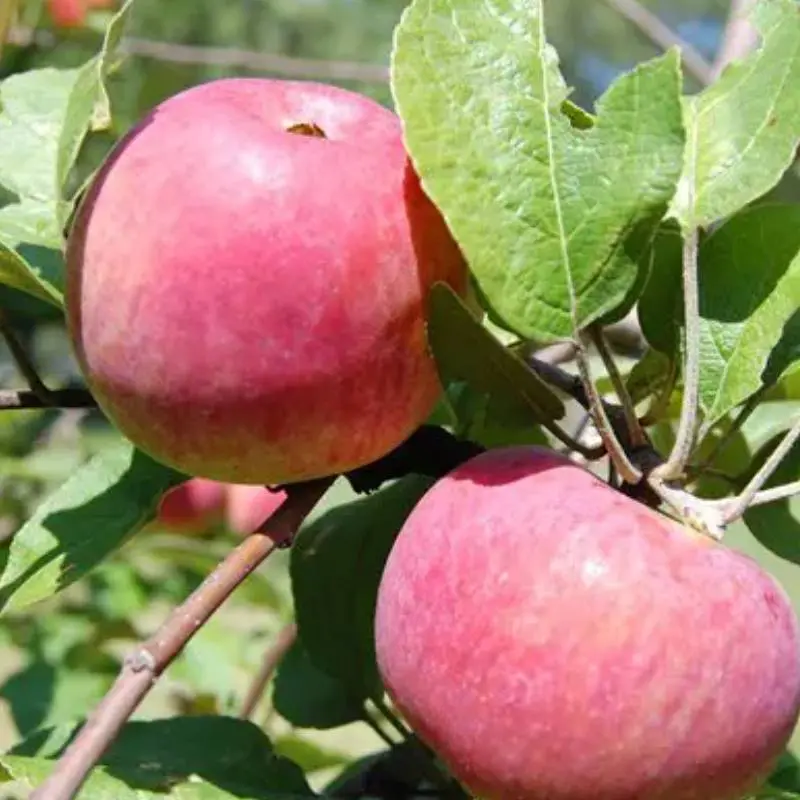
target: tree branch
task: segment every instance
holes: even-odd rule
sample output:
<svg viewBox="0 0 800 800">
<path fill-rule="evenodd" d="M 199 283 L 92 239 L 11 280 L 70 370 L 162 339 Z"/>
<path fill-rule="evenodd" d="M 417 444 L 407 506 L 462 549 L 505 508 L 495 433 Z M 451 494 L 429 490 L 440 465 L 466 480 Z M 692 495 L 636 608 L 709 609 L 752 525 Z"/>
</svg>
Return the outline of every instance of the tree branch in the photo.
<svg viewBox="0 0 800 800">
<path fill-rule="evenodd" d="M 40 377 L 36 368 L 23 345 L 17 337 L 4 311 L 0 307 L 0 333 L 5 341 L 13 360 L 22 376 L 26 380 L 31 391 L 43 404 L 52 406 L 51 393 Z"/>
<path fill-rule="evenodd" d="M 776 490 L 772 489 L 761 494 L 762 488 L 778 468 L 784 459 L 800 439 L 800 416 L 792 428 L 754 476 L 739 496 L 732 501 L 727 502 L 724 514 L 725 523 L 729 524 L 742 516 L 757 497 L 761 496 L 757 504 L 761 504 L 789 495 L 779 495 L 774 497 Z M 781 490 L 786 487 L 777 487 Z M 768 499 L 764 499 L 765 493 Z"/>
<path fill-rule="evenodd" d="M 721 43 L 711 69 L 711 79 L 716 80 L 730 63 L 745 58 L 749 53 L 757 48 L 760 39 L 758 33 L 749 21 L 748 17 L 754 5 L 754 0 L 731 0 L 728 19 Z"/>
<path fill-rule="evenodd" d="M 663 50 L 667 50 L 673 47 L 677 47 L 681 50 L 683 63 L 687 71 L 703 85 L 709 84 L 712 79 L 712 67 L 706 60 L 695 48 L 680 37 L 659 18 L 635 0 L 606 0 L 606 3 L 635 26 L 648 38 Z"/>
<path fill-rule="evenodd" d="M 289 544 L 300 525 L 332 483 L 331 478 L 288 486 L 286 500 L 258 531 L 246 538 L 169 617 L 156 634 L 127 658 L 115 683 L 63 754 L 51 775 L 31 794 L 31 800 L 69 800 L 74 797 L 92 769 L 157 679 L 192 637 L 249 574 L 254 570 L 277 548 Z"/>
<path fill-rule="evenodd" d="M 0 410 L 45 409 L 43 408 L 78 409 L 84 408 L 89 409 L 97 407 L 96 401 L 88 390 L 81 388 L 67 388 L 58 390 L 48 390 L 46 400 L 31 390 L 0 390 Z"/>
<path fill-rule="evenodd" d="M 601 357 L 622 408 L 629 438 L 634 447 L 643 447 L 646 443 L 646 437 L 635 411 L 634 404 L 617 366 L 609 350 L 601 326 L 592 326 L 591 334 L 596 347 Z"/>
<path fill-rule="evenodd" d="M 205 66 L 227 66 L 255 72 L 265 72 L 288 77 L 323 80 L 357 81 L 366 83 L 385 84 L 389 79 L 389 68 L 383 65 L 343 61 L 310 59 L 258 52 L 237 48 L 191 45 L 133 37 L 124 37 L 120 45 L 120 52 L 136 57 L 153 59 L 161 62 Z M 9 41 L 19 46 L 26 46 L 34 43 L 43 47 L 51 47 L 58 43 L 58 38 L 49 32 L 18 26 L 10 31 Z"/>
<path fill-rule="evenodd" d="M 262 664 L 247 693 L 240 712 L 242 718 L 247 719 L 251 717 L 263 694 L 271 678 L 284 656 L 296 641 L 297 637 L 297 628 L 295 622 L 291 622 L 281 630 L 265 651 Z"/>
</svg>

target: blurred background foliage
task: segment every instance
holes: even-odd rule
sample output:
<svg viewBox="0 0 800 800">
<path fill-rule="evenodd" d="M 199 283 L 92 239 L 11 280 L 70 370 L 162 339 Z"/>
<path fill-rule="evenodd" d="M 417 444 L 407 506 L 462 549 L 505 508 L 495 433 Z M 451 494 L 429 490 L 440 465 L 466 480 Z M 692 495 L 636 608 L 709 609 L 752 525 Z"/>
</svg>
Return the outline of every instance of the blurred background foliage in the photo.
<svg viewBox="0 0 800 800">
<path fill-rule="evenodd" d="M 138 0 L 129 30 L 129 52 L 110 82 L 115 127 L 91 139 L 84 155 L 84 172 L 97 165 L 115 139 L 159 101 L 198 82 L 231 75 L 313 78 L 367 93 L 381 102 L 391 104 L 386 75 L 393 30 L 407 2 L 399 0 Z M 199 538 L 152 530 L 139 535 L 104 566 L 62 594 L 27 611 L 0 618 L 0 749 L 6 749 L 41 726 L 83 717 L 109 687 L 131 642 L 149 635 L 168 610 L 191 592 L 236 539 L 232 533 L 218 528 Z M 280 555 L 265 566 L 193 641 L 138 712 L 139 717 L 184 713 L 236 713 L 266 646 L 292 615 L 285 556 Z M 8 540 L 43 495 L 116 436 L 96 413 L 35 411 L 0 414 L 0 539 Z M 602 0 L 551 0 L 547 9 L 551 41 L 557 46 L 566 80 L 574 87 L 576 100 L 588 108 L 619 72 L 658 54 L 659 48 Z M 35 68 L 78 66 L 97 52 L 111 9 L 92 9 L 83 27 L 60 29 L 53 25 L 44 0 L 23 0 L 19 29 L 0 57 L 1 76 Z M 379 748 L 382 742 L 368 726 L 358 722 L 330 731 L 298 731 L 267 703 L 257 714 L 281 750 L 308 769 L 319 787 L 349 760 Z M 57 310 L 7 289 L 1 289 L 0 307 L 31 351 L 46 380 L 53 386 L 80 383 Z M 652 0 L 643 4 L 712 61 L 729 11 L 727 0 Z M 749 538 L 747 546 L 799 596 L 796 569 L 761 550 Z M 0 344 L 0 387 L 17 388 L 23 384 L 6 350 Z M 343 488 L 326 500 L 326 507 L 351 499 Z M 797 199 L 800 192 L 790 178 L 779 191 Z M 691 78 L 686 88 L 699 88 Z"/>
</svg>

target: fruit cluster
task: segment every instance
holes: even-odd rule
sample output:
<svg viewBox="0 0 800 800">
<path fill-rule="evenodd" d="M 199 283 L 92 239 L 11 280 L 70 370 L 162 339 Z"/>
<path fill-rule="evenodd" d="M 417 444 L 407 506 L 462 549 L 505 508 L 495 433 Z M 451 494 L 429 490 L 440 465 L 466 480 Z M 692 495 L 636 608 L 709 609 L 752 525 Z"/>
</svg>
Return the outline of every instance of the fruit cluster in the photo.
<svg viewBox="0 0 800 800">
<path fill-rule="evenodd" d="M 122 139 L 95 179 L 80 206 L 69 238 L 67 293 L 69 327 L 79 362 L 101 409 L 135 444 L 156 459 L 201 478 L 170 498 L 161 513 L 181 518 L 187 503 L 218 513 L 222 484 L 288 484 L 352 470 L 386 455 L 427 419 L 442 390 L 426 339 L 426 296 L 440 280 L 464 295 L 468 268 L 442 217 L 427 196 L 407 156 L 397 115 L 361 95 L 317 84 L 241 78 L 214 81 L 181 93 L 156 108 Z M 735 800 L 762 781 L 788 740 L 800 708 L 800 642 L 795 616 L 782 590 L 754 562 L 613 490 L 579 465 L 548 450 L 512 447 L 478 455 L 439 481 L 413 511 L 394 546 L 381 582 L 376 619 L 377 656 L 386 687 L 411 725 L 469 789 L 482 797 L 559 800 Z M 228 488 L 231 514 L 241 491 Z M 246 531 L 259 523 L 252 520 L 231 525 Z"/>
</svg>

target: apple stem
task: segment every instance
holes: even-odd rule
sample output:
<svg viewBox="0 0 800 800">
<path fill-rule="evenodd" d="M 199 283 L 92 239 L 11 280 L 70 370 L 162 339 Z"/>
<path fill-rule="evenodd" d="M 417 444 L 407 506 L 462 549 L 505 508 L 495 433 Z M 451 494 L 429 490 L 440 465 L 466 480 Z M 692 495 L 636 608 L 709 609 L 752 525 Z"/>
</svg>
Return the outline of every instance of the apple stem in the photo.
<svg viewBox="0 0 800 800">
<path fill-rule="evenodd" d="M 251 718 L 270 680 L 282 659 L 295 642 L 297 638 L 297 627 L 293 620 L 281 630 L 267 648 L 264 654 L 261 666 L 246 694 L 240 713 L 240 717 L 247 719 Z"/>
<path fill-rule="evenodd" d="M 685 235 L 683 251 L 684 315 L 684 347 L 685 351 L 683 396 L 681 411 L 675 443 L 666 462 L 657 468 L 657 476 L 664 480 L 674 480 L 682 477 L 692 451 L 696 439 L 699 396 L 700 362 L 700 317 L 698 268 L 699 228 L 693 228 Z"/>
<path fill-rule="evenodd" d="M 616 363 L 608 347 L 602 328 L 598 326 L 592 326 L 591 333 L 595 345 L 601 357 L 622 408 L 630 440 L 633 447 L 642 447 L 648 442 L 637 416 L 631 396 L 623 380 Z"/>
<path fill-rule="evenodd" d="M 761 491 L 763 486 L 773 475 L 800 437 L 800 416 L 793 426 L 763 465 L 756 473 L 739 496 L 736 499 L 725 501 L 724 520 L 729 524 L 743 516 L 747 509 L 755 503 L 757 505 L 792 496 L 799 492 L 800 482 L 794 482 L 782 487 Z"/>
<path fill-rule="evenodd" d="M 286 500 L 255 533 L 251 534 L 226 557 L 182 605 L 174 610 L 155 635 L 128 656 L 116 681 L 67 748 L 51 774 L 31 795 L 31 800 L 69 800 L 75 796 L 90 772 L 116 737 L 127 720 L 163 672 L 200 628 L 252 571 L 280 546 L 291 541 L 303 521 L 332 484 L 334 479 L 320 479 L 288 487 Z"/>
</svg>

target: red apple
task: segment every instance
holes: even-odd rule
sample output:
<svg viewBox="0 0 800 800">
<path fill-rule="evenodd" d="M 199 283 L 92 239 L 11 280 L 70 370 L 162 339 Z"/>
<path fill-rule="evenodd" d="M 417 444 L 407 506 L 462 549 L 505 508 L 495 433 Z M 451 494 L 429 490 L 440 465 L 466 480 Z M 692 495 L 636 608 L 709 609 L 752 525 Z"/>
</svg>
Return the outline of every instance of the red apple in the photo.
<svg viewBox="0 0 800 800">
<path fill-rule="evenodd" d="M 88 11 L 93 8 L 104 9 L 113 8 L 115 4 L 114 0 L 47 0 L 47 6 L 50 17 L 56 27 L 65 28 L 76 28 L 81 27 L 85 24 Z"/>
<path fill-rule="evenodd" d="M 226 520 L 228 528 L 232 531 L 242 536 L 247 535 L 258 529 L 278 508 L 286 498 L 285 492 L 277 492 L 269 490 L 261 486 L 234 484 L 229 484 L 226 488 Z"/>
<path fill-rule="evenodd" d="M 435 484 L 411 513 L 392 550 L 380 585 L 376 624 L 377 656 L 387 689 L 412 726 L 477 797 L 525 800 L 735 800 L 764 779 L 789 738 L 800 709 L 800 647 L 796 617 L 783 591 L 754 561 L 623 496 L 577 465 L 549 451 L 520 447 L 486 452 Z"/>
<path fill-rule="evenodd" d="M 48 0 L 47 6 L 48 12 L 54 25 L 61 28 L 73 28 L 80 27 L 84 24 L 87 12 L 87 0 Z"/>
<path fill-rule="evenodd" d="M 100 407 L 134 443 L 157 459 L 191 474 L 233 483 L 276 484 L 310 479 L 349 470 L 377 459 L 403 441 L 424 421 L 442 392 L 425 336 L 425 299 L 432 282 L 447 281 L 460 293 L 466 289 L 465 263 L 440 214 L 425 195 L 405 152 L 398 116 L 366 97 L 331 86 L 253 78 L 217 79 L 178 94 L 155 109 L 124 138 L 101 169 L 78 212 L 69 241 L 66 295 L 69 327 L 79 362 Z"/>
<path fill-rule="evenodd" d="M 207 479 L 193 478 L 169 490 L 161 500 L 157 515 L 158 526 L 177 532 L 196 533 L 205 532 L 222 519 L 226 497 L 226 488 L 224 484 Z"/>
</svg>

